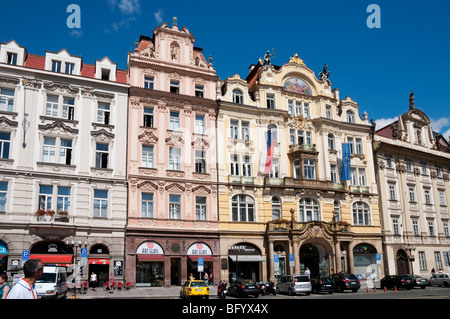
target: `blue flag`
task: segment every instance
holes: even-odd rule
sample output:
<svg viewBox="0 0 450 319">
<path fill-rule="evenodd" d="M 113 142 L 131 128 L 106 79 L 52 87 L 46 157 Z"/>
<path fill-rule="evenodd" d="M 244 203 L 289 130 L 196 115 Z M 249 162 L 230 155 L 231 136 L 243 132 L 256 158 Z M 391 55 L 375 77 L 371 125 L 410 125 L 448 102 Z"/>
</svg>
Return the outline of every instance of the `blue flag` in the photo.
<svg viewBox="0 0 450 319">
<path fill-rule="evenodd" d="M 351 147 L 350 143 L 342 143 L 342 170 L 342 181 L 349 180 L 350 180 L 351 169 L 350 165 L 351 159 L 350 155 L 351 151 Z"/>
</svg>

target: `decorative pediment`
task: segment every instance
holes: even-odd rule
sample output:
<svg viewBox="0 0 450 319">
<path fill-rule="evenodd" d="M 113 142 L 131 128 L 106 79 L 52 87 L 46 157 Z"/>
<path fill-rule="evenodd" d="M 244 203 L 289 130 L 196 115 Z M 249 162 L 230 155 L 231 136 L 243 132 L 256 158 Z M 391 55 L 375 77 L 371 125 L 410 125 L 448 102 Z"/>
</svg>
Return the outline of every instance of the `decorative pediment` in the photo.
<svg viewBox="0 0 450 319">
<path fill-rule="evenodd" d="M 140 142 L 144 144 L 155 144 L 158 142 L 158 138 L 154 133 L 153 131 L 147 130 L 142 133 L 142 134 L 138 136 Z"/>
<path fill-rule="evenodd" d="M 185 142 L 184 141 L 181 134 L 177 134 L 171 133 L 168 138 L 165 139 L 166 144 L 172 146 L 177 146 L 184 145 Z"/>
<path fill-rule="evenodd" d="M 198 137 L 192 142 L 192 146 L 194 146 L 196 148 L 206 149 L 209 148 L 210 145 L 204 138 Z"/>
<path fill-rule="evenodd" d="M 158 189 L 158 185 L 150 181 L 146 181 L 137 185 L 138 189 L 140 189 L 142 191 L 157 191 Z"/>
<path fill-rule="evenodd" d="M 11 130 L 18 127 L 18 122 L 14 121 L 12 121 L 6 117 L 2 116 L 0 118 L 0 129 L 5 130 Z"/>
<path fill-rule="evenodd" d="M 44 84 L 44 88 L 48 91 L 55 92 L 55 91 L 63 93 L 71 94 L 75 95 L 79 93 L 79 89 L 77 88 L 75 88 L 70 85 L 65 84 L 61 83 L 56 83 L 52 82 L 50 83 L 46 83 Z"/>
<path fill-rule="evenodd" d="M 115 136 L 114 134 L 108 132 L 104 129 L 100 129 L 100 130 L 91 132 L 91 136 L 97 141 L 104 142 L 109 142 L 113 140 Z"/>
<path fill-rule="evenodd" d="M 206 187 L 202 185 L 201 185 L 192 189 L 192 191 L 194 194 L 205 195 L 209 195 L 211 192 L 211 190 Z"/>
<path fill-rule="evenodd" d="M 79 131 L 80 130 L 76 129 L 70 127 L 61 121 L 53 121 L 55 122 L 44 125 L 40 125 L 38 126 L 39 130 L 40 130 L 44 132 L 50 132 L 58 134 L 59 133 L 67 133 L 73 135 L 77 135 Z"/>
<path fill-rule="evenodd" d="M 179 184 L 175 183 L 171 184 L 165 187 L 165 190 L 167 191 L 184 192 L 185 192 L 185 188 Z"/>
</svg>

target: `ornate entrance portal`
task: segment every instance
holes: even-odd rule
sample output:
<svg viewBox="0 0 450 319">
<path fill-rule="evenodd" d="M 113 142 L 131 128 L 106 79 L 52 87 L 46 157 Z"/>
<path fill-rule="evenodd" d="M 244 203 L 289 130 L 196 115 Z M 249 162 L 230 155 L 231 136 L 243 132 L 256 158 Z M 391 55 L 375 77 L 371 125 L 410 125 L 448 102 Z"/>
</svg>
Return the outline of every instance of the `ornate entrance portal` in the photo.
<svg viewBox="0 0 450 319">
<path fill-rule="evenodd" d="M 320 244 L 306 243 L 301 246 L 300 251 L 300 272 L 304 273 L 307 267 L 310 270 L 312 278 L 316 277 L 320 274 L 322 276 L 328 276 L 330 273 L 329 257 L 325 249 Z"/>
</svg>

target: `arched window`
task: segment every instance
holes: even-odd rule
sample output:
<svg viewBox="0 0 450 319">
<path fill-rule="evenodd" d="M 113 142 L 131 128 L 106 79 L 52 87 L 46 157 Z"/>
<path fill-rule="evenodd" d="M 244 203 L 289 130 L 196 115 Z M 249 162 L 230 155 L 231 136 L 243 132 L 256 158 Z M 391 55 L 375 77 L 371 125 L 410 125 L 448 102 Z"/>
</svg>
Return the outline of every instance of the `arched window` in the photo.
<svg viewBox="0 0 450 319">
<path fill-rule="evenodd" d="M 346 112 L 347 116 L 347 122 L 350 123 L 355 123 L 355 116 L 353 112 L 354 111 L 349 110 Z"/>
<path fill-rule="evenodd" d="M 335 144 L 334 135 L 330 133 L 329 135 L 328 133 L 328 149 L 330 150 L 334 150 L 335 148 Z"/>
<path fill-rule="evenodd" d="M 353 224 L 356 225 L 370 225 L 370 214 L 369 207 L 366 203 L 362 202 L 357 202 L 353 204 Z"/>
<path fill-rule="evenodd" d="M 281 202 L 279 198 L 277 197 L 272 197 L 272 217 L 273 219 L 277 219 L 281 218 Z"/>
<path fill-rule="evenodd" d="M 241 194 L 243 195 L 237 195 L 232 198 L 232 221 L 251 222 L 255 221 L 254 210 L 254 202 L 253 198 L 247 195 Z"/>
<path fill-rule="evenodd" d="M 319 205 L 317 201 L 313 199 L 309 198 L 302 198 L 299 202 L 300 222 L 320 221 Z"/>
<path fill-rule="evenodd" d="M 334 206 L 335 218 L 336 222 L 339 221 L 341 221 L 341 213 L 340 204 L 338 200 L 335 200 L 334 202 Z"/>
<path fill-rule="evenodd" d="M 232 93 L 233 93 L 233 103 L 239 104 L 243 104 L 243 95 L 242 91 L 238 89 L 234 89 Z"/>
</svg>

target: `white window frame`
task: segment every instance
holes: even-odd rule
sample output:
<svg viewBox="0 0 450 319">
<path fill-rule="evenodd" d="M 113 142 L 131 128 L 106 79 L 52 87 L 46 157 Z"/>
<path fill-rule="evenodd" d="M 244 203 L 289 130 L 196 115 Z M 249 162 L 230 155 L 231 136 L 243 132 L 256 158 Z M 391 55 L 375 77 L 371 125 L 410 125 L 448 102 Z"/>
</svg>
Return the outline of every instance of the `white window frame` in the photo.
<svg viewBox="0 0 450 319">
<path fill-rule="evenodd" d="M 93 202 L 93 217 L 96 218 L 107 218 L 108 216 L 109 200 L 109 190 L 94 189 Z M 106 193 L 106 198 L 102 195 Z M 98 195 L 103 194 L 100 196 Z"/>
<path fill-rule="evenodd" d="M 207 200 L 208 198 L 204 196 L 196 196 L 195 201 L 196 199 L 196 220 L 207 220 Z"/>
<path fill-rule="evenodd" d="M 181 148 L 179 147 L 169 147 L 169 169 L 171 170 L 180 171 L 181 169 Z"/>
<path fill-rule="evenodd" d="M 181 219 L 181 195 L 179 194 L 169 194 L 169 219 Z"/>
<path fill-rule="evenodd" d="M 141 166 L 147 168 L 154 168 L 154 145 L 149 145 L 143 144 L 142 147 L 142 153 L 141 162 Z"/>
<path fill-rule="evenodd" d="M 141 217 L 144 218 L 153 218 L 154 216 L 153 211 L 154 213 L 154 193 L 141 192 Z M 144 198 L 145 195 L 151 195 L 151 198 L 145 199 Z"/>
</svg>

